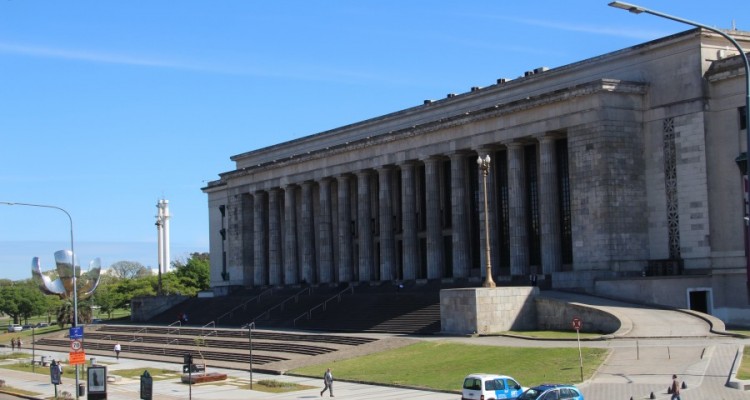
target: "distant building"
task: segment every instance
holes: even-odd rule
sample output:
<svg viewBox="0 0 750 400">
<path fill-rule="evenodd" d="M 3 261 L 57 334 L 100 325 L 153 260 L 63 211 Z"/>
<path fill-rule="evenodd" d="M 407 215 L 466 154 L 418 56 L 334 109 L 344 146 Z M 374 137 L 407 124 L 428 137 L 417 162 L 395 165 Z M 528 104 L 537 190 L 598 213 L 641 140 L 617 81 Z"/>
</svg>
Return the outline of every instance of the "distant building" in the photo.
<svg viewBox="0 0 750 400">
<path fill-rule="evenodd" d="M 361 122 L 231 157 L 237 167 L 207 185 L 210 225 L 211 285 L 216 293 L 226 293 L 229 287 L 436 279 L 463 279 L 479 283 L 484 272 L 484 220 L 489 217 L 493 277 L 499 285 L 529 284 L 531 274 L 537 276 L 539 286 L 575 290 L 708 312 L 730 323 L 750 324 L 743 175 L 735 159 L 744 157 L 747 123 L 744 119 L 744 67 L 737 53 L 720 35 L 695 29 L 558 68 L 537 68 L 514 80 L 498 79 L 497 83 Z M 475 159 L 491 155 L 488 189 L 489 211 L 483 209 L 483 180 Z M 729 31 L 743 46 L 750 47 L 749 32 Z"/>
</svg>

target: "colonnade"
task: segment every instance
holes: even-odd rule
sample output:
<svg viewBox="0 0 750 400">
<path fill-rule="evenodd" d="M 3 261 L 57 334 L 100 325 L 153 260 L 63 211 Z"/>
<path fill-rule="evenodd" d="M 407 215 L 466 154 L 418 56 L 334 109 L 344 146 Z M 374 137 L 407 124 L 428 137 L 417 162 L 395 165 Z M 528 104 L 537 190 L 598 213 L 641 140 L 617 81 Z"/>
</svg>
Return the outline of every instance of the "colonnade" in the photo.
<svg viewBox="0 0 750 400">
<path fill-rule="evenodd" d="M 456 278 L 485 275 L 484 218 L 490 218 L 491 258 L 494 278 L 521 279 L 537 273 L 550 274 L 563 268 L 567 248 L 563 248 L 563 224 L 570 211 L 561 206 L 561 200 L 570 194 L 561 190 L 561 162 L 567 163 L 567 158 L 558 155 L 566 150 L 565 139 L 544 136 L 530 142 L 514 142 L 436 155 L 392 165 L 380 165 L 336 175 L 251 191 L 243 195 L 250 210 L 242 213 L 237 229 L 244 232 L 242 265 L 247 281 L 254 285 L 290 285 L 302 283 L 321 283 Z M 484 210 L 482 176 L 476 165 L 476 157 L 488 154 L 492 157 L 488 183 L 489 210 Z"/>
</svg>

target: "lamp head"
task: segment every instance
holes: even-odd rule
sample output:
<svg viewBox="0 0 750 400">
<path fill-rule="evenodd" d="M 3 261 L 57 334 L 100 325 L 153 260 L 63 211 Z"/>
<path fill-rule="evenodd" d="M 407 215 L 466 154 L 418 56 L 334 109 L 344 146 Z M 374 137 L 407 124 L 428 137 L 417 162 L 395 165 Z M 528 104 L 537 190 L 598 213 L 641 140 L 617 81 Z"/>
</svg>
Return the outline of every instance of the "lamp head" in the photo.
<svg viewBox="0 0 750 400">
<path fill-rule="evenodd" d="M 615 1 L 608 4 L 608 5 L 612 7 L 621 9 L 626 10 L 632 13 L 637 14 L 644 12 L 644 8 L 642 7 L 627 3 L 618 1 Z"/>
</svg>

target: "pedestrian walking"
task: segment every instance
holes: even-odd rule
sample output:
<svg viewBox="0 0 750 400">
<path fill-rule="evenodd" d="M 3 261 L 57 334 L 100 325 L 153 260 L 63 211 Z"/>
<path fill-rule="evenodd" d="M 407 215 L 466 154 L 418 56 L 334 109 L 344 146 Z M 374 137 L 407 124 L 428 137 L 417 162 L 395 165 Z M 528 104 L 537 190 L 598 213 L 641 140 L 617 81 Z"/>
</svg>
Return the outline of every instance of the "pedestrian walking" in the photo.
<svg viewBox="0 0 750 400">
<path fill-rule="evenodd" d="M 330 397 L 334 397 L 332 385 L 333 383 L 333 376 L 330 368 L 328 368 L 323 377 L 324 379 L 324 389 L 323 389 L 320 394 L 322 398 L 324 392 L 327 390 L 329 391 Z"/>
<path fill-rule="evenodd" d="M 116 359 L 119 360 L 119 355 L 121 351 L 121 347 L 120 343 L 116 343 L 114 347 L 114 351 L 116 354 Z"/>
<path fill-rule="evenodd" d="M 23 343 L 20 337 L 18 337 L 16 341 L 16 345 L 19 350 L 21 349 Z"/>
<path fill-rule="evenodd" d="M 678 380 L 676 375 L 671 376 L 673 379 L 671 387 L 671 400 L 681 400 L 680 393 L 680 383 Z"/>
<path fill-rule="evenodd" d="M 12 351 L 15 351 L 16 344 L 15 339 L 11 338 L 11 343 Z"/>
</svg>

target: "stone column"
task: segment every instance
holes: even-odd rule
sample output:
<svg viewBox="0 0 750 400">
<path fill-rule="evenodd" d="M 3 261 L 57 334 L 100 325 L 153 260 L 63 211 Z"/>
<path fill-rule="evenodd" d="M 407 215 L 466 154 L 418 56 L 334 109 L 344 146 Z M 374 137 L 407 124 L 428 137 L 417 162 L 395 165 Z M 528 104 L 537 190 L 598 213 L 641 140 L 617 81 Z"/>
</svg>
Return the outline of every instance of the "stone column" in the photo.
<svg viewBox="0 0 750 400">
<path fill-rule="evenodd" d="M 469 222 L 466 184 L 468 181 L 466 159 L 466 154 L 462 153 L 454 153 L 450 155 L 451 163 L 451 201 L 452 237 L 453 277 L 468 277 L 470 268 L 469 263 L 470 259 Z"/>
<path fill-rule="evenodd" d="M 526 182 L 524 170 L 524 148 L 522 144 L 513 142 L 508 144 L 508 178 L 509 228 L 511 275 L 517 277 L 521 276 L 525 277 L 529 270 L 529 260 L 528 237 L 526 219 Z"/>
<path fill-rule="evenodd" d="M 284 200 L 284 284 L 295 284 L 299 283 L 298 263 L 297 232 L 297 227 L 296 186 L 291 184 L 286 186 Z"/>
<path fill-rule="evenodd" d="M 380 281 L 390 281 L 396 279 L 395 269 L 396 265 L 395 254 L 395 240 L 393 206 L 393 186 L 392 182 L 393 172 L 393 167 L 388 166 L 378 169 L 379 185 L 379 213 L 380 247 Z"/>
<path fill-rule="evenodd" d="M 316 283 L 315 264 L 315 239 L 313 211 L 313 182 L 307 181 L 301 184 L 301 228 L 301 232 L 300 236 L 301 242 L 301 261 L 300 270 L 302 279 L 309 284 Z"/>
<path fill-rule="evenodd" d="M 444 259 L 442 229 L 440 202 L 440 168 L 441 160 L 437 158 L 429 158 L 425 160 L 425 179 L 426 191 L 425 196 L 426 208 L 427 276 L 428 279 L 442 278 L 444 275 Z"/>
<path fill-rule="evenodd" d="M 350 176 L 346 175 L 342 175 L 337 178 L 338 186 L 338 213 L 339 267 L 339 282 L 353 282 L 353 253 L 351 208 L 350 187 Z"/>
<path fill-rule="evenodd" d="M 318 248 L 319 254 L 319 281 L 323 283 L 328 283 L 333 281 L 333 248 L 332 215 L 330 180 L 329 178 L 323 178 L 319 183 L 319 207 L 320 207 L 318 220 L 319 238 Z"/>
<path fill-rule="evenodd" d="M 255 262 L 254 277 L 255 285 L 260 286 L 268 284 L 268 229 L 267 192 L 258 190 L 255 194 L 255 198 L 253 214 L 254 221 L 254 256 Z"/>
<path fill-rule="evenodd" d="M 554 138 L 547 136 L 539 138 L 540 146 L 539 199 L 540 214 L 542 270 L 545 275 L 561 270 L 562 261 L 558 192 L 556 150 Z"/>
<path fill-rule="evenodd" d="M 402 234 L 403 254 L 403 280 L 414 280 L 417 276 L 417 271 L 419 263 L 417 222 L 416 213 L 416 197 L 415 174 L 415 164 L 408 162 L 401 165 L 402 207 L 402 222 L 403 230 Z"/>
<path fill-rule="evenodd" d="M 281 189 L 276 188 L 269 190 L 269 248 L 269 285 L 281 285 L 283 282 L 283 273 L 282 236 L 281 205 Z"/>
<path fill-rule="evenodd" d="M 359 268 L 359 281 L 364 282 L 372 280 L 373 270 L 373 244 L 372 223 L 370 179 L 370 171 L 364 170 L 357 173 L 357 191 L 358 195 L 357 214 L 359 260 L 358 264 Z"/>
</svg>

